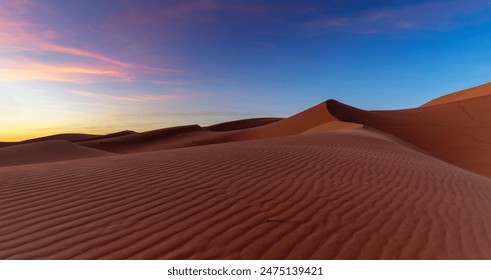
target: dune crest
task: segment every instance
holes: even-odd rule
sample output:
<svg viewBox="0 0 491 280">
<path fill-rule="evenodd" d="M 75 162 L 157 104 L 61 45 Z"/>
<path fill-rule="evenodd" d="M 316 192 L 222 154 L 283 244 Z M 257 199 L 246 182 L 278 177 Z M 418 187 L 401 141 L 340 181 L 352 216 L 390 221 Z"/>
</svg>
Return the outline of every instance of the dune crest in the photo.
<svg viewBox="0 0 491 280">
<path fill-rule="evenodd" d="M 463 100 L 475 98 L 488 95 L 491 95 L 491 83 L 487 83 L 482 85 L 481 85 L 467 89 L 448 94 L 437 98 L 430 101 L 420 106 L 421 107 L 425 107 L 432 106 L 449 103 L 461 101 Z"/>
</svg>

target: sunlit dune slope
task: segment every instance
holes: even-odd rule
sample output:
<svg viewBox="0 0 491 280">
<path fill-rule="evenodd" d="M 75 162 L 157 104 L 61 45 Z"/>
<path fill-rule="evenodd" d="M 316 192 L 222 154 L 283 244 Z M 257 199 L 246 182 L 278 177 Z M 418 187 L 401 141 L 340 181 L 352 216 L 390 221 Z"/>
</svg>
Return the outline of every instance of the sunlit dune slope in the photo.
<svg viewBox="0 0 491 280">
<path fill-rule="evenodd" d="M 421 106 L 422 107 L 432 106 L 442 104 L 465 100 L 488 95 L 491 95 L 491 83 L 487 83 L 482 85 L 452 93 L 439 97 L 426 103 Z"/>
<path fill-rule="evenodd" d="M 355 123 L 338 121 L 332 121 L 325 123 L 315 127 L 309 129 L 301 133 L 302 134 L 318 133 L 331 131 L 342 130 L 361 128 L 363 127 L 363 125 Z"/>
</svg>

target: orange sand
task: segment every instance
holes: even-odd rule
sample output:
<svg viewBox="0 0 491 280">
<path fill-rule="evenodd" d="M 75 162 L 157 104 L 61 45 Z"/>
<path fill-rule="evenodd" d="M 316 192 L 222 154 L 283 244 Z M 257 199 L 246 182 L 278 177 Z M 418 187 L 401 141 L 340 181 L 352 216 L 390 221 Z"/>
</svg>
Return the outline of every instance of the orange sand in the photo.
<svg viewBox="0 0 491 280">
<path fill-rule="evenodd" d="M 139 133 L 124 132 L 108 135 L 54 136 L 28 143 L 7 143 L 0 147 L 0 203 L 0 259 L 491 259 L 491 140 L 491 95 L 457 94 L 415 109 L 391 111 L 365 111 L 331 100 L 284 119 L 265 118 L 230 122 L 207 127 L 192 125 Z"/>
</svg>

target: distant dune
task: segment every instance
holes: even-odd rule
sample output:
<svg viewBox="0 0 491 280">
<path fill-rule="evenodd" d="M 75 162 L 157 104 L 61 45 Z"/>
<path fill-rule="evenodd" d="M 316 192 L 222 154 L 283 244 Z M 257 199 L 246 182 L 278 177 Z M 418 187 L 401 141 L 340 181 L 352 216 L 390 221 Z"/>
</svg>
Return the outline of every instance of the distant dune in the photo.
<svg viewBox="0 0 491 280">
<path fill-rule="evenodd" d="M 44 137 L 21 143 L 0 143 L 0 259 L 491 259 L 491 94 L 488 84 L 435 99 L 418 108 L 388 111 L 366 111 L 330 99 L 288 118 L 263 118 L 233 121 L 205 127 L 190 125 L 143 132 L 124 131 L 106 135 L 66 134 Z"/>
<path fill-rule="evenodd" d="M 126 135 L 86 141 L 81 141 L 80 144 L 84 146 L 117 153 L 133 153 L 151 151 L 167 149 L 188 146 L 185 144 L 189 142 L 189 146 L 194 146 L 189 138 L 198 135 L 206 134 L 211 132 L 197 125 L 189 125 L 187 126 L 183 126 L 167 128 L 149 131 L 141 133 L 134 133 Z"/>
<path fill-rule="evenodd" d="M 112 155 L 111 153 L 84 147 L 71 143 L 65 140 L 45 140 L 47 141 L 20 144 L 3 148 L 0 149 L 0 166 L 7 166 L 29 164 L 69 160 L 98 157 Z"/>
<path fill-rule="evenodd" d="M 105 135 L 86 134 L 80 133 L 71 133 L 59 134 L 42 137 L 22 141 L 19 143 L 27 143 L 44 141 L 49 140 L 66 140 L 72 142 L 78 142 L 96 140 L 104 139 L 122 136 L 129 135 L 137 132 L 127 130 L 125 131 L 118 132 Z"/>
</svg>

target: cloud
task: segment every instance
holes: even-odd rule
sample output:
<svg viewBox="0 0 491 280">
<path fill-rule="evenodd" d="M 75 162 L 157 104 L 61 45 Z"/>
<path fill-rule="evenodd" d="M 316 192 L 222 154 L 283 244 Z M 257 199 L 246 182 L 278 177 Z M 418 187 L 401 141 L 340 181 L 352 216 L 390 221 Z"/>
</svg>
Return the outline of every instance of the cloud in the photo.
<svg viewBox="0 0 491 280">
<path fill-rule="evenodd" d="M 41 80 L 63 82 L 88 83 L 98 81 L 127 81 L 132 79 L 130 74 L 116 67 L 105 65 L 87 65 L 47 63 L 36 61 L 24 57 L 22 58 L 17 58 L 5 59 L 0 67 L 0 80 L 3 81 Z"/>
<path fill-rule="evenodd" d="M 41 9 L 38 2 L 22 0 L 23 1 L 0 1 L 0 57 L 2 61 L 0 68 L 0 80 L 43 80 L 67 82 L 78 82 L 87 83 L 103 81 L 144 81 L 147 75 L 152 75 L 154 81 L 156 76 L 168 75 L 182 72 L 182 70 L 176 69 L 163 68 L 124 61 L 96 52 L 57 43 L 65 38 L 60 33 L 41 23 L 37 23 L 30 18 L 37 10 Z M 46 61 L 36 61 L 30 57 L 34 54 L 51 54 L 51 58 L 59 57 L 58 62 Z M 45 11 L 48 7 L 42 7 Z M 73 61 L 77 61 L 76 66 Z M 63 63 L 59 61 L 67 61 Z"/>
<path fill-rule="evenodd" d="M 33 51 L 54 52 L 88 58 L 102 62 L 114 64 L 123 67 L 129 67 L 130 64 L 116 60 L 101 54 L 53 43 L 52 41 L 61 37 L 58 33 L 46 26 L 34 23 L 25 18 L 30 14 L 30 9 L 34 9 L 30 1 L 5 1 L 0 4 L 0 34 L 2 41 L 0 46 L 1 50 L 16 51 Z"/>
<path fill-rule="evenodd" d="M 130 95 L 120 96 L 101 93 L 85 91 L 71 91 L 74 93 L 81 96 L 99 99 L 114 100 L 118 101 L 137 102 L 165 101 L 171 101 L 183 98 L 183 96 L 171 95 L 156 95 L 152 94 L 134 95 Z"/>
</svg>

